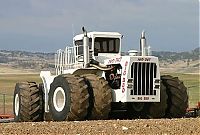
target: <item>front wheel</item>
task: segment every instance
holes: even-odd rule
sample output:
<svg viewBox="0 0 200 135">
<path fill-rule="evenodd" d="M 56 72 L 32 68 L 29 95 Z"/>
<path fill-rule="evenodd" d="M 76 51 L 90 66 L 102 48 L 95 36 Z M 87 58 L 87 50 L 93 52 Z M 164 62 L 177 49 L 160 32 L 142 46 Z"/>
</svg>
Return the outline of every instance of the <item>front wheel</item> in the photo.
<svg viewBox="0 0 200 135">
<path fill-rule="evenodd" d="M 84 78 L 82 78 L 76 75 L 60 75 L 55 78 L 50 87 L 49 98 L 49 114 L 52 120 L 56 121 L 73 120 L 84 120 L 87 114 L 87 110 L 89 105 L 89 95 L 87 90 L 87 86 L 84 81 Z"/>
</svg>

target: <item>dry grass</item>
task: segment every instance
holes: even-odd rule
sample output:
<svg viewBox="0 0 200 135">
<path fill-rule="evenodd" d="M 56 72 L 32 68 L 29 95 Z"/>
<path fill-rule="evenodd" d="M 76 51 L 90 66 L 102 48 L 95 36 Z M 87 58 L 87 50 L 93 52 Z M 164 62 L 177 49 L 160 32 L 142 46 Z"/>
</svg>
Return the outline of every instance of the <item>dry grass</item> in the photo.
<svg viewBox="0 0 200 135">
<path fill-rule="evenodd" d="M 41 83 L 42 82 L 39 76 L 39 74 L 0 74 L 0 114 L 3 113 L 4 113 L 4 108 L 3 104 L 4 100 L 3 98 L 3 94 L 7 94 L 5 96 L 5 100 L 6 106 L 5 113 L 12 113 L 13 94 L 15 86 L 16 83 L 19 82 L 34 81 L 38 83 Z"/>
<path fill-rule="evenodd" d="M 180 60 L 177 61 L 173 62 L 174 63 L 169 63 L 168 61 L 168 64 L 165 60 L 165 62 L 161 62 L 160 64 L 161 68 L 160 67 L 161 72 L 164 72 L 173 73 L 171 74 L 176 73 L 199 73 L 200 66 L 200 62 L 199 60 L 191 61 L 189 62 L 189 66 L 186 61 Z"/>
<path fill-rule="evenodd" d="M 0 74 L 0 87 L 1 85 L 0 89 L 0 93 L 11 94 L 13 94 L 14 88 L 16 83 L 19 82 L 33 81 L 39 83 L 43 82 L 42 81 L 39 76 L 39 74 Z"/>
<path fill-rule="evenodd" d="M 32 69 L 25 69 L 13 67 L 11 65 L 7 64 L 0 64 L 0 74 L 33 74 L 38 73 L 36 70 Z"/>
</svg>

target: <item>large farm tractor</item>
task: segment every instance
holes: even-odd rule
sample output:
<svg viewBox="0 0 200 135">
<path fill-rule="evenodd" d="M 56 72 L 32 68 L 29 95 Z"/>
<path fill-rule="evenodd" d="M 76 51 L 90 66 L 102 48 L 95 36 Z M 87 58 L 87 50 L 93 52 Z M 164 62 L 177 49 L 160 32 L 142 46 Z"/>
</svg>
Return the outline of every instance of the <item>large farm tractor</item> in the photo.
<svg viewBox="0 0 200 135">
<path fill-rule="evenodd" d="M 140 43 L 140 50 L 139 52 L 131 50 L 128 55 L 124 56 L 121 53 L 122 44 L 121 44 L 123 36 L 117 32 L 87 32 L 83 27 L 83 34 L 76 35 L 73 39 L 73 47 L 66 47 L 65 50 L 58 50 L 55 56 L 55 75 L 53 75 L 48 71 L 41 71 L 40 76 L 42 80 L 43 84 L 37 84 L 34 82 L 25 82 L 17 83 L 15 87 L 13 107 L 15 121 L 37 121 L 50 120 L 54 121 L 77 120 L 94 120 L 120 118 L 124 119 L 129 118 L 167 118 L 182 117 L 185 115 L 188 104 L 188 99 L 187 90 L 182 81 L 175 77 L 168 75 L 160 76 L 159 63 L 158 58 L 151 55 L 149 48 L 146 43 L 145 32 L 142 32 Z"/>
</svg>

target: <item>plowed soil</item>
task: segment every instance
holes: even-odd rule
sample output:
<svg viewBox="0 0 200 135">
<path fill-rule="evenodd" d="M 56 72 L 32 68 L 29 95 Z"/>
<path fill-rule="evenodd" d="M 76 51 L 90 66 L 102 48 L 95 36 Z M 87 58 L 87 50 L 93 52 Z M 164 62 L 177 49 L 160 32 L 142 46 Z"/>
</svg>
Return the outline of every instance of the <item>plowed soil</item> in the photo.
<svg viewBox="0 0 200 135">
<path fill-rule="evenodd" d="M 183 134 L 187 135 L 192 134 L 196 134 L 194 135 L 200 134 L 200 118 L 181 118 L 179 119 L 146 119 L 124 120 L 112 120 L 88 121 L 84 121 L 62 122 L 51 122 L 23 123 L 0 123 L 0 134 L 55 134 L 77 134 L 75 135 L 90 134 L 92 135 L 97 134 L 119 134 L 117 135 L 126 134 L 139 134 L 137 135 L 146 134 L 162 134 L 166 135 L 171 134 Z"/>
</svg>

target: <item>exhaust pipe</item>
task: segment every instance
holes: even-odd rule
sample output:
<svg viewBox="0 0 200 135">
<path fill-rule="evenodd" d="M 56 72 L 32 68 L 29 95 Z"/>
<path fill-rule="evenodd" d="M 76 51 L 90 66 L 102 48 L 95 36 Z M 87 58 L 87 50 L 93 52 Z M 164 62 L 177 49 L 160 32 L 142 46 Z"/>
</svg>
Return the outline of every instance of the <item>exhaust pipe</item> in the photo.
<svg viewBox="0 0 200 135">
<path fill-rule="evenodd" d="M 141 56 L 146 56 L 146 49 L 147 45 L 146 44 L 145 31 L 143 31 L 141 35 L 140 42 L 140 50 Z"/>
<path fill-rule="evenodd" d="M 87 68 L 89 65 L 89 37 L 87 36 L 87 32 L 84 27 L 82 27 L 83 35 L 84 33 L 83 42 L 83 48 L 84 62 L 84 68 Z"/>
</svg>

